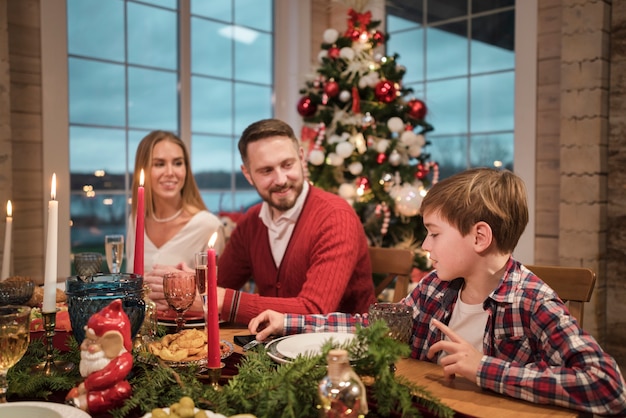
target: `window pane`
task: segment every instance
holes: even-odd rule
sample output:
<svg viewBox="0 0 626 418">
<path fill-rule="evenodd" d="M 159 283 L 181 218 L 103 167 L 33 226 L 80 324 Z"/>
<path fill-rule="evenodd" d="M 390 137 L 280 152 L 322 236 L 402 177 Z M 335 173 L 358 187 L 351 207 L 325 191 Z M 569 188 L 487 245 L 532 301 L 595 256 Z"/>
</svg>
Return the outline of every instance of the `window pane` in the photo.
<svg viewBox="0 0 626 418">
<path fill-rule="evenodd" d="M 248 125 L 258 120 L 273 117 L 272 96 L 272 88 L 268 87 L 242 84 L 244 83 L 235 83 L 235 107 L 234 111 L 235 119 L 235 133 L 239 136 Z"/>
<path fill-rule="evenodd" d="M 115 126 L 125 126 L 125 99 L 124 66 L 75 58 L 70 58 L 68 65 L 69 76 L 68 80 L 69 88 L 69 113 L 70 123 L 89 124 Z"/>
<path fill-rule="evenodd" d="M 79 173 L 92 175 L 95 171 L 100 170 L 104 171 L 107 175 L 114 174 L 124 174 L 126 171 L 126 161 L 125 157 L 126 151 L 125 130 L 117 129 L 87 128 L 74 126 L 70 128 L 70 142 L 69 153 L 70 173 L 75 174 Z M 109 189 L 113 186 L 109 183 L 103 182 L 100 188 L 103 187 Z"/>
<path fill-rule="evenodd" d="M 466 75 L 468 70 L 468 40 L 465 31 L 467 26 L 466 22 L 457 22 L 434 28 L 429 28 L 426 33 L 427 39 L 426 62 L 427 60 L 427 79 L 437 79 L 454 76 L 459 76 Z"/>
<path fill-rule="evenodd" d="M 220 137 L 204 135 L 193 135 L 191 151 L 191 166 L 196 176 L 196 180 L 200 188 L 212 188 L 231 189 L 230 173 L 234 171 L 239 170 L 239 166 L 235 167 L 233 155 L 235 151 L 234 146 L 230 137 Z M 227 176 L 219 178 L 215 173 L 227 174 Z"/>
<path fill-rule="evenodd" d="M 132 3 L 128 3 L 128 59 L 129 63 L 175 70 L 177 66 L 177 13 L 157 8 Z"/>
<path fill-rule="evenodd" d="M 431 23 L 467 15 L 468 11 L 467 8 L 468 4 L 468 0 L 428 0 L 427 4 L 428 16 L 428 22 Z"/>
<path fill-rule="evenodd" d="M 135 166 L 136 151 L 138 146 L 140 142 L 152 129 L 148 130 L 130 130 L 128 133 L 128 163 L 129 167 L 128 171 L 131 178 L 130 180 L 132 183 L 132 178 Z M 154 129 L 159 129 L 158 127 Z"/>
<path fill-rule="evenodd" d="M 435 128 L 436 135 L 445 134 L 457 134 L 467 132 L 468 127 L 467 120 L 468 108 L 467 110 L 468 91 L 466 78 L 462 78 L 436 82 L 427 83 L 427 94 L 428 120 Z"/>
<path fill-rule="evenodd" d="M 228 22 L 232 22 L 232 1 L 228 0 L 191 0 L 191 14 L 212 18 L 218 20 Z"/>
<path fill-rule="evenodd" d="M 391 33 L 408 29 L 412 29 L 421 26 L 420 22 L 414 22 L 399 16 L 388 14 L 387 17 L 387 22 L 386 24 L 387 32 Z"/>
<path fill-rule="evenodd" d="M 68 53 L 72 55 L 81 55 L 108 60 L 123 61 L 125 52 L 124 45 L 124 3 L 120 1 L 80 0 L 67 0 Z M 98 16 L 98 19 L 85 19 L 85 16 Z"/>
<path fill-rule="evenodd" d="M 178 104 L 177 77 L 176 73 L 170 72 L 148 70 L 129 67 L 128 71 L 129 81 L 129 125 L 133 127 L 151 129 L 161 129 L 173 131 L 178 130 Z"/>
<path fill-rule="evenodd" d="M 176 9 L 178 5 L 178 0 L 141 0 L 141 2 L 145 3 L 149 3 L 155 5 L 172 9 Z"/>
<path fill-rule="evenodd" d="M 191 36 L 192 41 L 191 48 L 191 63 L 192 73 L 225 78 L 232 78 L 233 67 L 232 66 L 232 45 L 233 41 L 228 37 L 224 35 L 230 33 L 230 25 L 226 25 L 198 18 L 191 18 L 192 33 Z"/>
<path fill-rule="evenodd" d="M 200 132 L 231 135 L 233 127 L 232 114 L 233 109 L 232 100 L 233 95 L 231 82 L 227 81 L 197 77 L 192 77 L 192 118 L 191 123 L 194 133 Z"/>
<path fill-rule="evenodd" d="M 483 12 L 495 9 L 497 8 L 514 6 L 516 0 L 472 0 L 472 12 L 475 13 Z"/>
<path fill-rule="evenodd" d="M 235 24 L 258 29 L 265 31 L 272 31 L 273 21 L 273 15 L 272 0 L 238 0 L 234 2 L 235 8 L 235 17 L 234 22 Z"/>
<path fill-rule="evenodd" d="M 399 62 L 406 68 L 406 72 L 402 82 L 407 83 L 423 81 L 424 77 L 424 51 L 423 44 L 424 30 L 418 29 L 393 34 L 387 43 L 387 50 L 390 55 L 397 53 L 400 55 Z"/>
<path fill-rule="evenodd" d="M 514 124 L 514 73 L 512 72 L 493 74 L 482 76 L 475 76 L 470 79 L 471 87 L 471 109 L 470 126 L 471 132 L 485 132 L 490 131 L 513 130 Z"/>
<path fill-rule="evenodd" d="M 272 84 L 272 70 L 273 72 L 272 59 L 273 55 L 272 50 L 272 38 L 270 35 L 249 30 L 253 34 L 255 39 L 250 42 L 244 40 L 234 43 L 235 53 L 235 79 L 245 81 L 267 84 Z"/>
<path fill-rule="evenodd" d="M 472 73 L 491 71 L 495 71 L 505 69 L 513 69 L 515 64 L 514 59 L 514 12 L 505 12 L 478 18 L 473 20 L 472 27 L 471 58 L 471 69 Z"/>
<path fill-rule="evenodd" d="M 513 171 L 514 138 L 512 133 L 504 134 L 476 135 L 471 136 L 470 157 L 471 167 L 480 167 L 505 168 Z"/>
<path fill-rule="evenodd" d="M 467 157 L 467 139 L 465 135 L 460 136 L 440 137 L 430 137 L 431 144 L 426 151 L 431 153 L 431 160 L 438 163 L 440 172 L 440 179 L 448 177 L 457 172 L 463 171 L 468 168 Z"/>
</svg>

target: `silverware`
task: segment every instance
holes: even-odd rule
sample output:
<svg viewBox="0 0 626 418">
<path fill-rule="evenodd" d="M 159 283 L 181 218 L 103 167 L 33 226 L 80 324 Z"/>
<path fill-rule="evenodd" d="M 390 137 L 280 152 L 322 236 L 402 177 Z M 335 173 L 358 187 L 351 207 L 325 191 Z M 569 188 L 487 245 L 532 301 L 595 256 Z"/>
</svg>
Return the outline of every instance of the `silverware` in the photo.
<svg viewBox="0 0 626 418">
<path fill-rule="evenodd" d="M 253 340 L 243 346 L 243 351 L 247 351 L 255 347 L 260 344 L 264 345 L 270 342 L 274 339 L 274 337 L 270 337 L 264 341 Z"/>
</svg>

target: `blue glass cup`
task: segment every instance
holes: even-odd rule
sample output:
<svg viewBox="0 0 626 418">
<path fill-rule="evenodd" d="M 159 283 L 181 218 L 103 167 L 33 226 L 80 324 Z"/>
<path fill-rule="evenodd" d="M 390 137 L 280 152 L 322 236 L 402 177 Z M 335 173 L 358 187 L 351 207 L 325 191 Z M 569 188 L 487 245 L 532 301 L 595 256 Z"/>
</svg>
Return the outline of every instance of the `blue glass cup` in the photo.
<svg viewBox="0 0 626 418">
<path fill-rule="evenodd" d="M 145 313 L 145 302 L 143 298 L 143 276 L 134 274 L 116 273 L 118 274 L 98 274 L 93 276 L 85 281 L 75 276 L 69 277 L 66 281 L 66 291 L 69 315 L 74 337 L 79 344 L 85 339 L 85 326 L 91 316 L 106 307 L 115 299 L 121 299 L 124 311 L 128 315 L 131 325 L 131 338 L 135 337 L 142 325 Z"/>
</svg>

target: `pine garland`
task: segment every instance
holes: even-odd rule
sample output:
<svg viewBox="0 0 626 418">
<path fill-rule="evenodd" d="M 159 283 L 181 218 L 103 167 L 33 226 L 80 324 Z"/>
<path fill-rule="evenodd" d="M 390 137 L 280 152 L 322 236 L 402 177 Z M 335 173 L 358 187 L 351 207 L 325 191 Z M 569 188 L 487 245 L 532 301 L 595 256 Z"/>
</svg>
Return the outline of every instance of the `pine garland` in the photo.
<svg viewBox="0 0 626 418">
<path fill-rule="evenodd" d="M 135 358 L 135 364 L 129 378 L 133 391 L 132 397 L 120 408 L 110 411 L 114 418 L 123 418 L 132 413 L 141 415 L 154 409 L 171 405 L 184 396 L 192 397 L 198 406 L 227 416 L 236 414 L 251 413 L 260 418 L 302 418 L 318 416 L 317 384 L 326 374 L 326 355 L 332 347 L 330 342 L 323 347 L 320 355 L 312 357 L 299 357 L 290 363 L 278 365 L 267 355 L 263 346 L 258 346 L 244 357 L 238 367 L 238 373 L 218 390 L 204 384 L 198 377 L 199 368 L 173 369 L 163 364 L 158 367 Z M 452 417 L 455 413 L 423 388 L 395 375 L 393 365 L 399 358 L 408 356 L 410 352 L 408 345 L 396 341 L 387 336 L 388 328 L 384 322 L 378 321 L 365 328 L 357 329 L 355 339 L 343 346 L 354 360 L 351 365 L 368 386 L 368 401 L 375 406 L 366 417 L 372 418 L 389 416 L 393 414 L 403 417 L 421 417 L 415 402 L 424 406 L 435 415 L 441 417 Z M 80 352 L 75 340 L 71 336 L 69 353 L 62 354 L 55 350 L 55 359 L 73 361 L 76 366 L 70 374 L 46 376 L 34 374 L 29 369 L 45 359 L 45 348 L 41 342 L 31 342 L 28 354 L 9 372 L 10 394 L 25 398 L 47 398 L 54 392 L 68 391 L 82 380 L 78 372 Z"/>
</svg>

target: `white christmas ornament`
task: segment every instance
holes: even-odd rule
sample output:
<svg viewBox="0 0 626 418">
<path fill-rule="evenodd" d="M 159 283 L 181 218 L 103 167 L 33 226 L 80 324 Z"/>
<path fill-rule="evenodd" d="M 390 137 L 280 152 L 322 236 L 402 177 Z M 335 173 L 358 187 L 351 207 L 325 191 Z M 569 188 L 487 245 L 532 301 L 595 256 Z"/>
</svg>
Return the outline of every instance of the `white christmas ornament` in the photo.
<svg viewBox="0 0 626 418">
<path fill-rule="evenodd" d="M 363 170 L 363 166 L 361 162 L 356 161 L 356 162 L 351 163 L 348 167 L 349 172 L 353 175 L 356 176 L 361 174 Z"/>
<path fill-rule="evenodd" d="M 394 149 L 391 153 L 389 157 L 389 163 L 393 166 L 397 166 L 399 165 L 401 161 L 401 157 L 400 153 L 396 150 Z"/>
<path fill-rule="evenodd" d="M 369 87 L 375 88 L 378 83 L 380 80 L 379 74 L 377 72 L 373 72 L 375 73 L 371 73 L 368 77 L 369 85 Z"/>
<path fill-rule="evenodd" d="M 344 183 L 339 186 L 338 192 L 339 196 L 347 200 L 356 198 L 356 190 L 354 185 L 350 183 Z"/>
<path fill-rule="evenodd" d="M 408 153 L 411 157 L 416 158 L 420 156 L 422 151 L 422 147 L 418 145 L 411 145 L 408 149 Z"/>
<path fill-rule="evenodd" d="M 394 199 L 395 199 L 395 207 L 399 214 L 403 216 L 410 217 L 414 216 L 418 214 L 423 199 L 418 188 L 412 185 L 404 184 L 398 192 Z"/>
<path fill-rule="evenodd" d="M 328 53 L 327 50 L 321 50 L 318 54 L 318 60 L 321 64 L 323 61 L 323 59 L 328 57 Z"/>
<path fill-rule="evenodd" d="M 309 155 L 309 162 L 315 166 L 319 166 L 323 164 L 325 159 L 325 156 L 323 151 L 319 150 L 312 150 Z"/>
<path fill-rule="evenodd" d="M 336 42 L 340 33 L 334 28 L 330 28 L 325 30 L 323 34 L 323 38 L 324 42 L 328 44 L 332 44 Z"/>
<path fill-rule="evenodd" d="M 336 145 L 335 151 L 339 156 L 343 158 L 347 158 L 351 155 L 354 150 L 354 145 L 351 143 L 347 141 L 343 142 L 341 142 Z"/>
<path fill-rule="evenodd" d="M 327 159 L 329 164 L 336 167 L 342 165 L 344 161 L 344 158 L 338 155 L 337 153 L 332 152 L 328 154 Z"/>
<path fill-rule="evenodd" d="M 335 134 L 332 134 L 328 139 L 328 143 L 331 144 L 338 143 L 342 141 L 342 139 L 339 135 Z"/>
<path fill-rule="evenodd" d="M 380 139 L 376 145 L 376 151 L 380 153 L 382 153 L 386 152 L 389 146 L 389 141 L 385 139 Z"/>
<path fill-rule="evenodd" d="M 415 146 L 413 145 L 418 145 L 419 141 L 419 140 L 416 134 L 412 131 L 404 131 L 400 136 L 400 141 L 405 145 L 408 147 Z"/>
<path fill-rule="evenodd" d="M 355 52 L 352 48 L 348 47 L 344 47 L 340 49 L 340 57 L 345 59 L 349 61 L 351 61 L 353 60 L 355 56 Z"/>
<path fill-rule="evenodd" d="M 342 90 L 339 95 L 339 100 L 343 102 L 348 102 L 351 98 L 351 94 L 350 92 L 346 90 Z"/>
<path fill-rule="evenodd" d="M 417 145 L 420 145 L 418 146 L 423 147 L 426 143 L 425 137 L 421 134 L 418 134 L 417 137 Z"/>
<path fill-rule="evenodd" d="M 388 120 L 387 125 L 388 127 L 391 132 L 399 132 L 403 130 L 404 128 L 404 123 L 401 118 L 397 117 L 392 117 Z"/>
<path fill-rule="evenodd" d="M 369 84 L 369 75 L 365 75 L 361 77 L 358 82 L 358 86 L 361 90 L 362 89 L 366 88 Z"/>
</svg>

